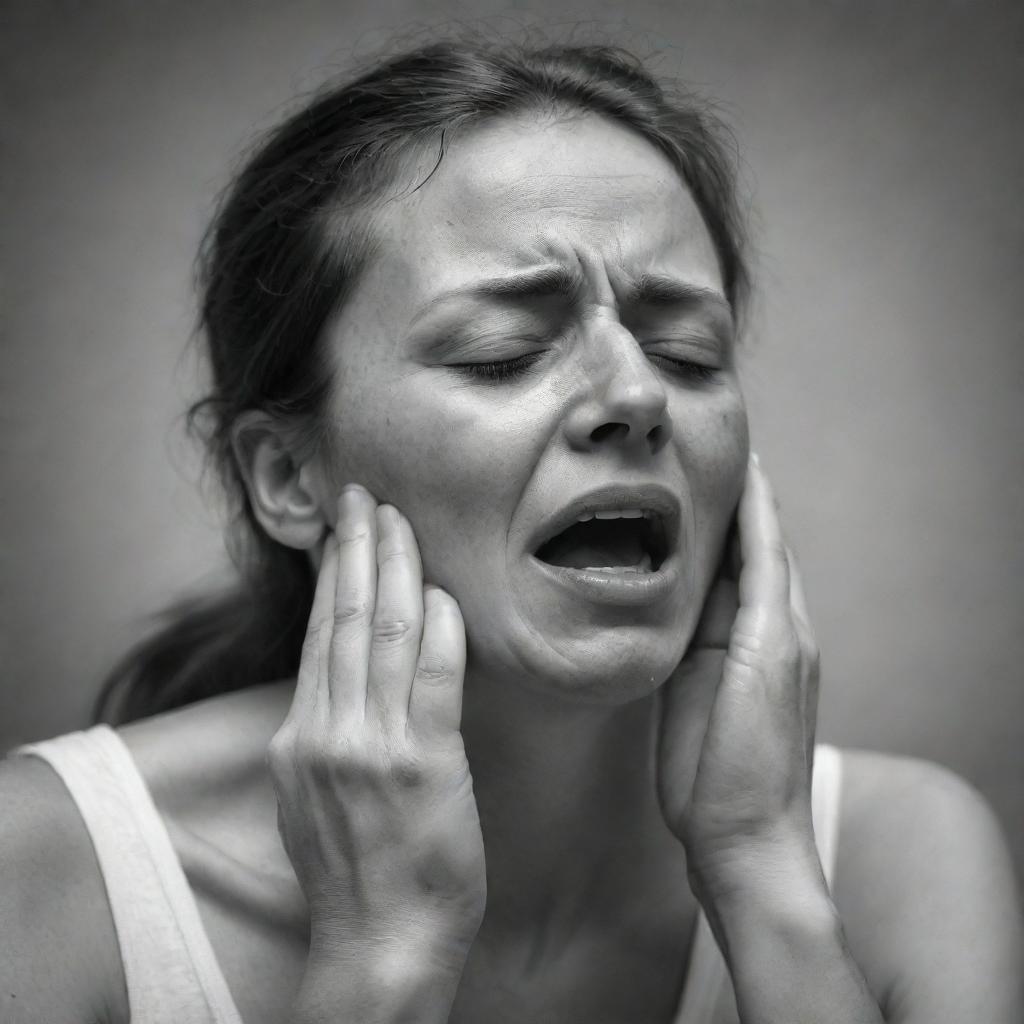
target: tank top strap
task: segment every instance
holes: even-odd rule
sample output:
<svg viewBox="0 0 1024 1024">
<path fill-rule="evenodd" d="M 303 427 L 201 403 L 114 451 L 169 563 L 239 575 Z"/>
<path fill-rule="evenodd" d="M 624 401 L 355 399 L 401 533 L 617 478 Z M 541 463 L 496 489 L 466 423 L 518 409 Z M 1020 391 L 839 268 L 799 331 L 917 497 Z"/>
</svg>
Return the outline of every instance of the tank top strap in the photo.
<svg viewBox="0 0 1024 1024">
<path fill-rule="evenodd" d="M 101 724 L 88 730 L 17 748 L 12 754 L 36 756 L 46 761 L 57 772 L 75 803 L 93 843 L 118 937 L 132 1024 L 243 1024 L 201 921 L 198 908 L 163 821 L 127 747 L 113 729 Z"/>
<path fill-rule="evenodd" d="M 730 1024 L 738 1020 L 734 994 L 726 965 L 705 915 L 701 912 L 696 923 L 688 967 L 678 1011 L 672 1024 Z M 842 758 L 838 748 L 819 743 L 815 749 L 812 785 L 812 818 L 819 857 L 828 886 L 832 889 L 838 848 L 842 776 Z"/>
</svg>

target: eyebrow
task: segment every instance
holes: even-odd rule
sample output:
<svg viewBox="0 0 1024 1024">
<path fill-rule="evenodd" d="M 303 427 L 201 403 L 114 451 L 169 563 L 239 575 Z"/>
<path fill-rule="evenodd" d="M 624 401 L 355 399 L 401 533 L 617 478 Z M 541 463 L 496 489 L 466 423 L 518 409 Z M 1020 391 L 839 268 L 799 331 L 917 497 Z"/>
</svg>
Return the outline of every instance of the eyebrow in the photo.
<svg viewBox="0 0 1024 1024">
<path fill-rule="evenodd" d="M 731 304 L 723 294 L 713 288 L 684 282 L 664 275 L 645 273 L 632 282 L 625 301 L 625 305 L 668 309 L 677 308 L 688 309 L 701 306 L 709 307 L 732 319 L 733 313 Z"/>
<path fill-rule="evenodd" d="M 556 297 L 561 297 L 575 303 L 584 288 L 584 280 L 581 274 L 561 265 L 550 265 L 517 274 L 481 280 L 469 286 L 442 293 L 431 300 L 413 317 L 413 324 L 422 319 L 437 307 L 455 298 L 497 299 L 518 302 Z"/>
<path fill-rule="evenodd" d="M 465 287 L 443 293 L 430 300 L 414 317 L 412 323 L 417 323 L 439 306 L 457 298 L 509 300 L 515 302 L 561 297 L 574 304 L 585 290 L 585 280 L 581 272 L 559 264 L 554 264 L 516 274 L 482 280 Z M 644 306 L 657 309 L 691 309 L 702 306 L 709 307 L 732 320 L 733 310 L 727 298 L 714 288 L 687 283 L 661 274 L 644 273 L 630 283 L 624 304 L 628 306 Z"/>
</svg>

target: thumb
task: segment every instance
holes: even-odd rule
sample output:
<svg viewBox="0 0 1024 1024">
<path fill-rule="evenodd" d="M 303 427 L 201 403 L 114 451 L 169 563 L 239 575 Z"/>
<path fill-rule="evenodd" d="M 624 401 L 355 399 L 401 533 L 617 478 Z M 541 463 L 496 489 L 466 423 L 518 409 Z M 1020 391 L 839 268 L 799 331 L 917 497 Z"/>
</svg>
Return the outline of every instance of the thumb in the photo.
<svg viewBox="0 0 1024 1024">
<path fill-rule="evenodd" d="M 687 734 L 686 739 L 703 738 L 722 674 L 726 655 L 725 650 L 713 649 L 700 649 L 689 652 L 661 690 L 661 722 L 663 731 L 668 729 L 678 735 L 681 731 Z"/>
<path fill-rule="evenodd" d="M 702 649 L 689 652 L 659 692 L 660 716 L 658 738 L 659 790 L 663 803 L 669 808 L 669 815 L 673 820 L 683 804 L 688 803 L 694 782 L 726 654 L 723 650 Z"/>
<path fill-rule="evenodd" d="M 720 576 L 715 582 L 706 600 L 702 614 L 690 645 L 690 651 L 701 648 L 709 648 L 724 651 L 728 649 L 733 626 L 739 607 L 739 594 L 738 583 L 732 579 Z"/>
</svg>

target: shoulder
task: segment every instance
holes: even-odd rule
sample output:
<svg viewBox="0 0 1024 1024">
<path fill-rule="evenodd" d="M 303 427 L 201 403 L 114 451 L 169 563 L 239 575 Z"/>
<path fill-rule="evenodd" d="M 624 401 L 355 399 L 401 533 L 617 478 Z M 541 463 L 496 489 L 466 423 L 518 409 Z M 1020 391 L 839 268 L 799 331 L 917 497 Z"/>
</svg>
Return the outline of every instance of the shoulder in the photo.
<svg viewBox="0 0 1024 1024">
<path fill-rule="evenodd" d="M 974 1019 L 996 1022 L 1016 1020 L 1021 1008 L 1019 984 L 1022 949 L 1020 903 L 1011 858 L 996 817 L 981 795 L 967 781 L 942 766 L 918 759 L 851 750 L 842 752 L 844 765 L 835 897 L 851 949 L 877 997 L 882 1000 L 889 1020 Z"/>
<path fill-rule="evenodd" d="M 0 1019 L 13 1021 L 50 1020 L 115 1022 L 127 1020 L 127 1001 L 116 934 L 91 841 L 71 796 L 51 767 L 37 757 L 13 757 L 0 760 L 0 805 L 4 810 L 4 825 L 0 832 L 0 1012 Z"/>
</svg>

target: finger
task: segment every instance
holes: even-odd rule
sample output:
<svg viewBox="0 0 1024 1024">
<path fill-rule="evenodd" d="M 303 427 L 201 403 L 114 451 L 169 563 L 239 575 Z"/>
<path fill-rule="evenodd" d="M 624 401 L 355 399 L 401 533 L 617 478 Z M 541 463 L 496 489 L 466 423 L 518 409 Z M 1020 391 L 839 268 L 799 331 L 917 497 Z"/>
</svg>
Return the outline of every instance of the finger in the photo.
<svg viewBox="0 0 1024 1024">
<path fill-rule="evenodd" d="M 356 485 L 346 485 L 339 499 L 339 515 L 336 530 L 338 545 L 338 566 L 333 610 L 328 679 L 331 711 L 336 715 L 362 717 L 365 709 L 367 674 L 377 582 L 375 500 L 366 490 Z"/>
<path fill-rule="evenodd" d="M 466 660 L 465 627 L 458 604 L 449 594 L 437 587 L 427 587 L 424 591 L 424 624 L 419 656 L 410 696 L 409 726 L 423 734 L 443 737 L 457 731 L 461 723 L 463 684 Z"/>
<path fill-rule="evenodd" d="M 743 567 L 740 576 L 740 600 L 742 605 L 751 608 L 782 610 L 789 607 L 789 573 L 787 552 L 771 487 L 756 458 L 752 455 L 749 463 L 745 487 L 738 510 L 738 519 Z"/>
<path fill-rule="evenodd" d="M 739 605 L 739 591 L 735 580 L 720 576 L 714 583 L 706 600 L 702 614 L 689 649 L 703 648 L 727 649 L 732 628 Z"/>
<path fill-rule="evenodd" d="M 423 624 L 422 570 L 417 544 L 410 524 L 392 505 L 379 505 L 376 512 L 378 542 L 377 547 L 378 577 L 367 685 L 367 714 L 375 713 L 404 728 L 420 647 Z"/>
<path fill-rule="evenodd" d="M 329 534 L 325 541 L 308 625 L 304 642 L 290 714 L 315 710 L 319 706 L 326 707 L 328 703 L 328 681 L 327 677 L 329 645 L 333 626 L 333 613 L 338 567 L 338 545 L 334 534 Z"/>
<path fill-rule="evenodd" d="M 661 690 L 663 714 L 674 718 L 676 728 L 697 731 L 689 733 L 690 737 L 702 739 L 707 726 L 709 714 L 719 687 L 725 655 L 721 650 L 709 650 L 694 651 L 685 657 Z M 699 749 L 699 745 L 689 749 Z"/>
<path fill-rule="evenodd" d="M 713 649 L 698 649 L 688 653 L 659 692 L 658 758 L 669 776 L 688 793 L 692 787 L 722 674 L 725 652 Z"/>
<path fill-rule="evenodd" d="M 808 764 L 813 764 L 814 747 L 819 693 L 819 654 L 816 638 L 811 623 L 800 573 L 792 549 L 788 550 L 791 585 L 791 600 L 793 615 L 799 633 L 805 670 L 801 675 L 802 693 L 802 707 Z"/>
<path fill-rule="evenodd" d="M 794 616 L 798 621 L 800 625 L 807 633 L 812 635 L 811 618 L 808 610 L 802 576 L 791 548 L 787 548 L 787 553 L 790 583 L 790 599 Z"/>
</svg>

